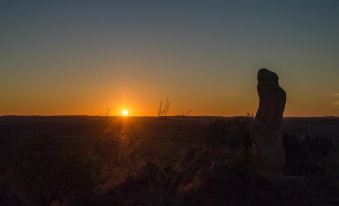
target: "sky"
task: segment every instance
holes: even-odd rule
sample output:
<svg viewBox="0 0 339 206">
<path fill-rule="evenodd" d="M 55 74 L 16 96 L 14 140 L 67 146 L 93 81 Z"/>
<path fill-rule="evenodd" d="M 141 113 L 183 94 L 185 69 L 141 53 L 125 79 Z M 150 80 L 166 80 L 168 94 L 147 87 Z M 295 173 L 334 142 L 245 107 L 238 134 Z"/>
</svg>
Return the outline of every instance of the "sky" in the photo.
<svg viewBox="0 0 339 206">
<path fill-rule="evenodd" d="M 28 1 L 2 0 L 0 6 L 0 115 L 100 115 L 109 110 L 110 115 L 119 115 L 122 108 L 128 108 L 130 115 L 145 116 L 156 115 L 159 102 L 168 98 L 170 103 L 169 115 L 176 115 L 192 111 L 191 115 L 219 115 L 226 116 L 243 115 L 249 112 L 255 113 L 258 105 L 256 73 L 260 68 L 265 67 L 277 73 L 280 78 L 280 84 L 287 92 L 285 116 L 339 116 L 339 0 L 261 0 L 187 1 L 183 0 L 159 1 L 118 1 L 82 0 Z"/>
</svg>

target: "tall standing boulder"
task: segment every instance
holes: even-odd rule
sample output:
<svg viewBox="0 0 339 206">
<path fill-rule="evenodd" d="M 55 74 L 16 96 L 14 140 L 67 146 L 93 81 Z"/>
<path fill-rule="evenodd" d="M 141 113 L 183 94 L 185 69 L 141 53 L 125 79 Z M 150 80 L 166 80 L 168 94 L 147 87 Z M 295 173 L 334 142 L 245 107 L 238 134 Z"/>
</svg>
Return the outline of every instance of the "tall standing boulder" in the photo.
<svg viewBox="0 0 339 206">
<path fill-rule="evenodd" d="M 258 81 L 257 88 L 260 101 L 259 102 L 259 107 L 252 125 L 250 137 L 252 142 L 251 150 L 252 152 L 252 162 L 254 167 L 258 169 L 259 173 L 265 176 L 273 176 L 282 175 L 285 157 L 284 150 L 282 143 L 281 124 L 286 101 L 286 93 L 279 85 L 279 78 L 277 74 L 264 68 L 258 71 L 257 77 Z"/>
</svg>

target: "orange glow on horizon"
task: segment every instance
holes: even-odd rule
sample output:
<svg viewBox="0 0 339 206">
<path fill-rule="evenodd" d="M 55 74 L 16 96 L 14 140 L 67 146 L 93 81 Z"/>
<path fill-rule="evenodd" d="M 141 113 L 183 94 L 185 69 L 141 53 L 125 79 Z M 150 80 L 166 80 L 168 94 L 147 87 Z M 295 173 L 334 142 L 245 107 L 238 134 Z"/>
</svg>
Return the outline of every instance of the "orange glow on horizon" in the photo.
<svg viewBox="0 0 339 206">
<path fill-rule="evenodd" d="M 127 109 L 123 109 L 121 112 L 121 115 L 125 117 L 127 117 L 129 115 L 129 111 Z"/>
</svg>

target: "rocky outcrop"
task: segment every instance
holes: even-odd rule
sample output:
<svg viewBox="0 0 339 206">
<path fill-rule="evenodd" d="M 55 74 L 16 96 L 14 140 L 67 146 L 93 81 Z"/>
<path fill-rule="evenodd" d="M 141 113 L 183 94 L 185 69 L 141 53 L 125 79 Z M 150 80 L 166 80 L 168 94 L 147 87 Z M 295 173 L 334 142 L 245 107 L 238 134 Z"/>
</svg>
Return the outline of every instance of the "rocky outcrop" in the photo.
<svg viewBox="0 0 339 206">
<path fill-rule="evenodd" d="M 282 145 L 282 139 L 281 128 L 280 130 L 286 99 L 286 95 L 284 90 L 279 85 L 279 79 L 277 74 L 264 68 L 259 70 L 257 78 L 258 80 L 257 88 L 260 101 L 259 104 L 258 110 L 251 128 L 251 134 L 250 136 L 252 143 L 251 149 L 252 153 L 252 161 L 253 167 L 257 168 L 260 173 L 265 176 L 270 176 L 281 175 L 283 171 L 284 161 L 284 149 Z"/>
</svg>

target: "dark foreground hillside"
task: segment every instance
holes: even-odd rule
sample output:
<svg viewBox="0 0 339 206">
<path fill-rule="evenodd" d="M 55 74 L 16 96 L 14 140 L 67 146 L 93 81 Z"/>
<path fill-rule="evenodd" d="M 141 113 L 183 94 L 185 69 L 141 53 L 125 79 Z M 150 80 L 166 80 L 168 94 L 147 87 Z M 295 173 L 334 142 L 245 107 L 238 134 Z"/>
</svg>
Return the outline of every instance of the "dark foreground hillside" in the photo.
<svg viewBox="0 0 339 206">
<path fill-rule="evenodd" d="M 164 120 L 151 117 L 29 117 L 5 116 L 0 118 L 0 205 L 339 205 L 339 157 L 336 149 L 339 142 L 339 118 L 286 118 L 283 123 L 284 145 L 286 155 L 284 171 L 285 177 L 277 179 L 267 179 L 257 175 L 255 165 L 251 164 L 249 129 L 252 119 L 247 117 L 224 118 L 216 117 L 170 117 Z"/>
</svg>

